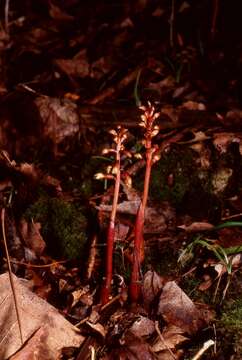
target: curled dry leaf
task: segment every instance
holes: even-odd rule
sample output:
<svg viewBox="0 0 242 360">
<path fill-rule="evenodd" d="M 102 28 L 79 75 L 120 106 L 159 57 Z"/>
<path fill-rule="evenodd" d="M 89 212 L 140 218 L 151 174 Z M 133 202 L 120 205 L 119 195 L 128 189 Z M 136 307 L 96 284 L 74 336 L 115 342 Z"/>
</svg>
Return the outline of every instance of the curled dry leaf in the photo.
<svg viewBox="0 0 242 360">
<path fill-rule="evenodd" d="M 172 325 L 170 325 L 164 329 L 162 333 L 162 334 L 164 341 L 162 341 L 159 336 L 158 338 L 152 347 L 153 352 L 159 352 L 167 349 L 168 348 L 173 350 L 176 346 L 185 341 L 189 339 L 183 335 L 184 331 L 180 328 L 176 326 Z"/>
<path fill-rule="evenodd" d="M 104 339 L 106 335 L 106 331 L 104 327 L 104 326 L 99 323 L 93 323 L 89 321 L 86 321 L 86 324 L 95 332 L 99 334 L 100 334 Z"/>
<path fill-rule="evenodd" d="M 230 144 L 234 142 L 239 144 L 240 154 L 242 154 L 242 148 L 241 139 L 242 135 L 237 133 L 222 132 L 220 133 L 215 133 L 213 136 L 213 143 L 216 149 L 221 153 L 226 153 Z"/>
<path fill-rule="evenodd" d="M 193 223 L 187 226 L 188 225 L 182 225 L 177 227 L 181 229 L 182 229 L 188 232 L 192 232 L 207 231 L 212 230 L 214 227 L 215 226 L 211 224 L 206 222 L 193 222 Z"/>
<path fill-rule="evenodd" d="M 153 360 L 156 358 L 155 357 L 151 351 L 149 345 L 141 338 L 134 336 L 131 332 L 127 331 L 121 341 L 122 345 L 118 348 L 117 348 L 110 354 L 110 358 L 108 359 L 117 360 Z"/>
<path fill-rule="evenodd" d="M 40 233 L 41 225 L 39 222 L 35 223 L 32 219 L 32 222 L 28 222 L 24 219 L 22 219 L 20 223 L 20 231 L 23 239 L 27 247 L 34 251 L 35 255 L 40 256 L 44 252 L 46 245 Z"/>
<path fill-rule="evenodd" d="M 143 293 L 144 303 L 146 307 L 150 307 L 152 303 L 155 298 L 159 293 L 163 287 L 164 285 L 164 279 L 154 271 L 150 271 L 145 272 L 143 283 Z"/>
<path fill-rule="evenodd" d="M 200 313 L 192 301 L 182 290 L 174 281 L 168 281 L 164 286 L 162 292 L 160 296 L 158 308 L 158 314 L 162 316 L 168 324 L 177 326 L 181 328 L 185 332 L 189 334 L 193 334 L 202 327 L 203 323 Z"/>
<path fill-rule="evenodd" d="M 212 180 L 213 192 L 216 194 L 222 193 L 226 188 L 228 185 L 230 179 L 233 174 L 233 169 L 229 168 L 221 168 L 219 169 L 213 173 Z"/>
<path fill-rule="evenodd" d="M 41 360 L 53 360 L 55 359 L 51 354 L 48 349 L 47 341 L 47 337 L 51 335 L 50 334 L 45 327 L 40 327 L 28 341 L 20 351 L 18 351 L 15 355 L 11 356 L 10 360 L 28 360 L 32 359 Z"/>
<path fill-rule="evenodd" d="M 90 289 L 89 286 L 86 286 L 82 288 L 72 292 L 72 301 L 71 308 L 75 306 L 78 302 L 81 302 L 86 305 L 91 306 L 93 303 L 93 297 L 90 293 Z"/>
<path fill-rule="evenodd" d="M 183 103 L 181 107 L 187 110 L 200 111 L 204 111 L 206 110 L 206 106 L 202 103 L 200 103 L 193 101 L 190 100 Z"/>
<path fill-rule="evenodd" d="M 148 318 L 143 316 L 139 316 L 139 318 L 134 322 L 129 330 L 136 336 L 139 337 L 149 336 L 153 334 L 155 330 L 155 326 L 154 321 L 153 321 Z"/>
<path fill-rule="evenodd" d="M 39 336 L 45 344 L 46 353 L 50 354 L 45 359 L 53 360 L 58 358 L 58 354 L 62 347 L 67 346 L 74 346 L 78 347 L 84 340 L 82 336 L 77 333 L 77 329 L 70 323 L 52 306 L 44 300 L 40 298 L 29 290 L 25 285 L 26 281 L 19 279 L 13 275 L 15 290 L 18 301 L 18 305 L 23 334 L 24 343 L 39 329 L 44 328 Z M 8 358 L 21 348 L 21 342 L 19 336 L 19 330 L 17 326 L 16 314 L 13 303 L 8 274 L 2 274 L 0 277 L 0 300 L 1 306 L 0 319 L 0 323 L 5 325 L 1 327 L 0 336 L 1 345 L 0 350 L 0 358 L 3 360 Z M 36 348 L 30 345 L 30 350 L 33 350 L 32 355 L 24 359 L 35 359 L 35 352 Z M 36 342 L 39 342 L 37 334 Z"/>
<path fill-rule="evenodd" d="M 69 76 L 72 77 L 79 77 L 83 78 L 88 76 L 89 74 L 89 63 L 87 58 L 86 49 L 83 49 L 71 59 L 56 59 L 55 62 L 61 70 Z"/>
</svg>

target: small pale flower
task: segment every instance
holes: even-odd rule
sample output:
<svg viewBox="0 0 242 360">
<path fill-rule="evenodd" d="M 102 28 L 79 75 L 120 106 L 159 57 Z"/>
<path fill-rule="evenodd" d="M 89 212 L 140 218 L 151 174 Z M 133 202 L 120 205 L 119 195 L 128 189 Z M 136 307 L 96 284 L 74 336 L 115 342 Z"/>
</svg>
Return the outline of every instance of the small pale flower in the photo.
<svg viewBox="0 0 242 360">
<path fill-rule="evenodd" d="M 144 127 L 146 127 L 145 121 L 144 123 L 143 121 L 139 123 L 139 126 Z"/>
<path fill-rule="evenodd" d="M 152 137 L 154 137 L 159 133 L 159 129 L 154 129 L 151 134 Z"/>
<path fill-rule="evenodd" d="M 109 133 L 114 136 L 117 136 L 117 134 L 116 130 L 112 129 L 108 131 L 110 132 Z"/>
<path fill-rule="evenodd" d="M 108 166 L 107 166 L 106 170 L 107 174 L 111 173 L 112 170 L 112 166 L 110 165 Z"/>
<path fill-rule="evenodd" d="M 155 156 L 154 154 L 153 161 L 154 163 L 160 160 L 161 156 L 157 154 Z"/>
<path fill-rule="evenodd" d="M 100 180 L 105 178 L 105 175 L 102 173 L 96 173 L 94 176 L 94 177 L 96 180 Z"/>
<path fill-rule="evenodd" d="M 135 153 L 134 156 L 134 158 L 138 159 L 142 159 L 142 155 L 139 153 Z"/>
<path fill-rule="evenodd" d="M 102 154 L 105 155 L 109 153 L 110 151 L 110 149 L 106 148 L 105 147 L 102 151 Z"/>
<path fill-rule="evenodd" d="M 118 166 L 116 165 L 114 165 L 112 169 L 112 173 L 113 175 L 117 175 L 118 171 Z"/>
</svg>

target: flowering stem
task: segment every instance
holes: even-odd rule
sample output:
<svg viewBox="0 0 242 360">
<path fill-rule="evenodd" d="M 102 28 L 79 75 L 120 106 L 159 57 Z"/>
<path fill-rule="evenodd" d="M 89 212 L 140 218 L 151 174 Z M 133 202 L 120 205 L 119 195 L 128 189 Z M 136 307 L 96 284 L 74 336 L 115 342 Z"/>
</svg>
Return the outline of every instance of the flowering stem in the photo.
<svg viewBox="0 0 242 360">
<path fill-rule="evenodd" d="M 158 113 L 154 113 L 154 108 L 149 104 L 148 108 L 144 107 L 140 108 L 146 112 L 141 117 L 142 121 L 141 126 L 145 127 L 145 137 L 146 159 L 146 166 L 144 184 L 142 200 L 136 217 L 134 236 L 134 243 L 133 266 L 131 275 L 130 294 L 131 300 L 134 304 L 139 300 L 141 293 L 141 279 L 140 275 L 141 271 L 140 267 L 144 259 L 144 240 L 143 233 L 145 217 L 145 211 L 147 203 L 149 190 L 151 171 L 154 160 L 154 156 L 155 147 L 152 146 L 152 137 L 158 133 L 158 127 L 154 127 L 154 121 L 159 115 Z"/>
<path fill-rule="evenodd" d="M 150 150 L 151 149 L 147 149 L 146 156 L 146 169 L 145 174 L 144 187 L 142 201 L 139 208 L 136 218 L 135 228 L 134 247 L 133 265 L 131 277 L 130 292 L 130 296 L 133 303 L 136 303 L 141 295 L 141 290 L 140 267 L 144 259 L 144 240 L 143 233 L 145 214 L 145 210 L 147 202 L 148 196 L 150 179 L 152 164 L 152 154 Z"/>
<path fill-rule="evenodd" d="M 114 132 L 115 136 L 116 148 L 115 152 L 116 154 L 116 162 L 114 167 L 116 175 L 115 180 L 114 193 L 110 218 L 107 236 L 106 264 L 105 280 L 102 289 L 101 297 L 101 301 L 103 305 L 107 303 L 109 299 L 110 295 L 112 278 L 113 274 L 113 253 L 115 234 L 115 222 L 117 210 L 118 200 L 119 195 L 121 174 L 120 167 L 120 151 L 124 149 L 122 143 L 126 138 L 126 130 L 119 128 L 117 132 Z"/>
<path fill-rule="evenodd" d="M 114 195 L 113 199 L 112 208 L 108 230 L 107 239 L 106 263 L 106 277 L 104 285 L 102 291 L 102 304 L 106 304 L 108 301 L 110 295 L 110 291 L 113 271 L 113 252 L 115 232 L 115 221 L 117 209 L 118 200 L 120 185 L 120 154 L 118 151 L 116 154 L 116 168 L 117 172 L 115 182 Z"/>
</svg>

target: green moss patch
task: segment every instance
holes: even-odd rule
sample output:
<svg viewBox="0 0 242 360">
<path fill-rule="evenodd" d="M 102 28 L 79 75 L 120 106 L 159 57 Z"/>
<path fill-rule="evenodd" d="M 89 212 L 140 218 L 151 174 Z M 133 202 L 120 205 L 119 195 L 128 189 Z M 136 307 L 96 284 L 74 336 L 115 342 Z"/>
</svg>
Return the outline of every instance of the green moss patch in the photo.
<svg viewBox="0 0 242 360">
<path fill-rule="evenodd" d="M 47 244 L 48 249 L 52 256 L 70 259 L 83 257 L 85 246 L 87 239 L 87 222 L 86 218 L 81 211 L 75 204 L 67 202 L 58 198 L 50 198 L 46 196 L 43 196 L 35 203 L 29 207 L 24 216 L 28 220 L 32 219 L 36 222 L 40 222 L 42 227 L 41 230 L 42 235 Z"/>
</svg>

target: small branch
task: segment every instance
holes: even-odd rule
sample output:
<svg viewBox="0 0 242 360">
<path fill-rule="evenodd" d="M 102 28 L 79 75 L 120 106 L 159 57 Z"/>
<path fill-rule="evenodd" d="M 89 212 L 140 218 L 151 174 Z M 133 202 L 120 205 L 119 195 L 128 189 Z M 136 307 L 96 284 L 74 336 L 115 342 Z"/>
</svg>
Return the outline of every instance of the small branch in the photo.
<svg viewBox="0 0 242 360">
<path fill-rule="evenodd" d="M 192 359 L 193 360 L 197 360 L 201 358 L 201 357 L 207 349 L 210 349 L 208 348 L 214 345 L 214 341 L 210 339 L 211 340 L 206 341 L 203 345 L 203 346 L 196 354 Z"/>
<path fill-rule="evenodd" d="M 4 18 L 5 24 L 5 31 L 8 35 L 9 29 L 9 1 L 11 0 L 5 0 L 5 5 L 4 12 L 5 20 Z"/>
<path fill-rule="evenodd" d="M 214 0 L 213 2 L 214 4 L 212 20 L 211 29 L 211 36 L 212 40 L 214 39 L 216 31 L 217 19 L 218 15 L 219 1 L 220 0 Z"/>
<path fill-rule="evenodd" d="M 171 350 L 167 345 L 163 336 L 162 335 L 160 330 L 159 327 L 158 321 L 155 321 L 155 328 L 160 339 L 164 345 L 166 349 L 167 349 L 174 360 L 177 360 L 177 358 Z"/>
<path fill-rule="evenodd" d="M 140 272 L 141 265 L 144 259 L 144 240 L 143 233 L 145 217 L 145 211 L 147 203 L 149 191 L 151 171 L 153 163 L 159 158 L 155 154 L 157 149 L 152 144 L 152 138 L 156 136 L 159 132 L 159 127 L 156 125 L 154 125 L 155 120 L 160 116 L 160 113 L 155 113 L 155 108 L 149 102 L 147 106 L 141 106 L 140 109 L 144 112 L 141 116 L 141 121 L 139 125 L 145 129 L 144 136 L 144 143 L 146 151 L 145 153 L 146 159 L 146 165 L 142 200 L 137 213 L 135 225 L 134 236 L 133 266 L 132 268 L 130 288 L 130 295 L 132 303 L 136 303 L 140 297 L 141 293 L 141 289 Z"/>
<path fill-rule="evenodd" d="M 9 273 L 9 277 L 11 288 L 13 295 L 14 302 L 16 313 L 19 330 L 21 342 L 22 346 L 23 344 L 23 337 L 21 323 L 19 310 L 16 293 L 15 289 L 14 282 L 12 274 L 11 265 L 8 249 L 6 237 L 5 226 L 5 208 L 2 208 L 1 215 L 1 219 L 2 229 L 3 239 L 5 250 L 7 261 L 8 271 Z"/>
<path fill-rule="evenodd" d="M 171 10 L 170 23 L 170 45 L 172 49 L 174 46 L 174 29 L 175 13 L 175 0 L 172 0 Z"/>
</svg>

